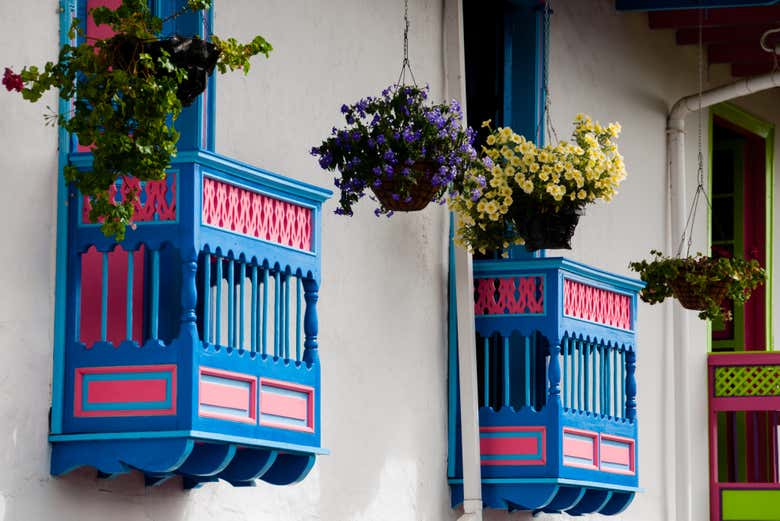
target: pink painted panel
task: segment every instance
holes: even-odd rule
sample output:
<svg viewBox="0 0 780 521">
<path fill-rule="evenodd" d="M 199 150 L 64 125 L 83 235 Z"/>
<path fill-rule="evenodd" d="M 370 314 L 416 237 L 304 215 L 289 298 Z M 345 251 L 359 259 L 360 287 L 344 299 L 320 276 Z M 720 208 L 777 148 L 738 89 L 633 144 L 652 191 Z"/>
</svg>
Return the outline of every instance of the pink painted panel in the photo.
<svg viewBox="0 0 780 521">
<path fill-rule="evenodd" d="M 88 383 L 88 403 L 144 402 L 160 402 L 166 400 L 166 381 L 162 379 L 146 379 L 142 380 L 118 380 L 92 381 Z"/>
<path fill-rule="evenodd" d="M 526 277 L 498 278 L 485 278 L 475 279 L 475 315 L 530 314 L 539 314 L 544 313 L 544 278 L 540 276 L 528 276 Z"/>
<path fill-rule="evenodd" d="M 289 382 L 264 378 L 260 378 L 259 382 L 260 388 L 260 425 L 303 432 L 314 432 L 315 412 L 314 408 L 315 404 L 314 388 L 307 386 Z M 300 404 L 285 402 L 275 402 L 273 397 L 294 397 L 280 392 L 274 392 L 274 389 L 291 391 L 304 395 L 297 399 L 305 402 L 305 411 L 301 418 Z M 273 415 L 291 419 L 293 423 L 287 423 L 278 421 L 264 415 Z M 265 402 L 271 397 L 271 410 L 267 410 Z M 292 405 L 292 409 L 281 409 L 277 408 L 283 403 L 285 407 Z M 297 425 L 293 422 L 301 422 Z"/>
<path fill-rule="evenodd" d="M 610 444 L 602 444 L 600 448 L 601 460 L 603 462 L 625 465 L 631 465 L 630 449 L 628 445 L 619 446 Z"/>
<path fill-rule="evenodd" d="M 260 406 L 261 413 L 268 414 L 302 420 L 307 420 L 308 400 L 300 397 L 288 396 L 264 392 L 261 397 Z"/>
<path fill-rule="evenodd" d="M 103 267 L 102 254 L 92 247 L 81 256 L 82 267 L 81 280 L 80 329 L 79 341 L 90 347 L 101 338 L 102 274 Z M 126 339 L 128 264 L 128 252 L 118 246 L 108 254 L 108 283 L 107 340 L 116 346 Z M 143 342 L 144 320 L 144 248 L 142 244 L 138 251 L 133 253 L 132 340 L 141 346 Z"/>
<path fill-rule="evenodd" d="M 564 315 L 571 317 L 598 323 L 626 330 L 632 330 L 631 315 L 632 304 L 630 296 L 589 285 L 569 279 L 564 279 Z"/>
<path fill-rule="evenodd" d="M 95 41 L 110 38 L 115 34 L 109 25 L 103 25 L 97 26 L 94 22 L 93 18 L 88 14 L 86 22 L 86 30 L 87 42 L 91 43 Z M 98 7 L 107 7 L 111 9 L 115 9 L 121 5 L 122 0 L 87 0 L 86 6 L 87 14 L 92 9 Z M 77 148 L 77 152 L 89 152 L 93 147 L 90 143 L 89 145 L 79 144 Z"/>
<path fill-rule="evenodd" d="M 599 456 L 598 433 L 575 429 L 563 428 L 563 435 L 562 446 L 564 459 L 563 464 L 568 466 L 591 469 L 598 469 Z M 576 460 L 566 458 L 578 458 Z M 588 460 L 586 461 L 577 461 L 579 460 Z"/>
<path fill-rule="evenodd" d="M 142 183 L 135 177 L 123 177 L 119 191 L 114 184 L 109 190 L 110 198 L 115 200 L 118 192 L 124 202 L 133 192 L 138 194 L 133 203 L 134 210 L 133 221 L 140 223 L 152 221 L 176 221 L 177 183 L 177 177 L 175 172 L 167 173 L 167 178 L 159 181 L 147 181 Z M 91 224 L 89 217 L 91 206 L 89 198 L 84 196 L 82 200 L 82 224 Z"/>
<path fill-rule="evenodd" d="M 534 455 L 539 453 L 539 446 L 538 439 L 534 437 L 480 437 L 480 450 L 481 454 L 490 455 L 506 454 L 517 455 L 529 454 Z"/>
<path fill-rule="evenodd" d="M 312 236 L 312 209 L 277 199 L 234 185 L 215 179 L 204 177 L 203 188 L 202 222 L 207 225 L 278 244 L 306 251 L 313 251 Z"/>
<path fill-rule="evenodd" d="M 481 466 L 529 466 L 546 464 L 546 428 L 542 426 L 490 426 L 488 427 L 480 427 L 480 451 L 485 456 L 507 455 L 505 459 L 481 459 Z M 505 434 L 516 433 L 516 437 L 509 435 L 500 437 L 482 436 L 487 433 L 501 433 Z M 525 457 L 516 459 L 512 456 L 536 456 L 531 458 Z"/>
<path fill-rule="evenodd" d="M 102 254 L 92 247 L 81 256 L 81 283 L 80 310 L 79 341 L 90 347 L 101 338 L 101 307 L 102 285 Z"/>
<path fill-rule="evenodd" d="M 74 369 L 74 417 L 114 417 L 175 415 L 177 408 L 177 366 L 173 364 L 161 364 L 157 365 L 123 366 L 83 367 Z M 170 396 L 165 395 L 165 378 L 148 378 L 137 380 L 123 378 L 124 375 L 137 373 L 168 373 L 170 377 Z M 86 392 L 87 404 L 97 405 L 107 403 L 117 403 L 114 409 L 85 410 L 83 406 Z M 160 396 L 158 384 L 153 384 L 151 394 L 147 394 L 147 390 L 134 383 L 145 382 L 163 382 L 162 398 L 158 400 Z M 154 402 L 166 402 L 165 406 L 150 409 L 136 408 L 135 403 Z M 85 378 L 91 375 L 109 375 L 107 379 L 102 381 L 94 380 L 85 384 Z M 91 393 L 93 389 L 97 391 L 97 399 L 93 399 Z M 122 403 L 128 404 L 128 408 L 122 409 Z M 111 375 L 116 375 L 116 380 L 110 379 Z M 113 395 L 114 390 L 120 394 Z M 144 399 L 151 396 L 151 400 Z"/>
<path fill-rule="evenodd" d="M 600 466 L 602 471 L 616 474 L 635 475 L 635 442 L 633 439 L 607 434 L 601 434 L 600 439 L 601 440 L 599 449 L 600 455 Z M 615 468 L 614 465 L 619 465 L 626 468 Z"/>
<path fill-rule="evenodd" d="M 108 25 L 104 25 L 96 26 L 91 15 L 87 16 L 87 37 L 91 39 L 107 39 L 114 35 L 114 33 Z M 98 7 L 107 7 L 111 9 L 117 9 L 121 4 L 123 0 L 87 0 L 87 13 L 89 13 L 91 9 Z"/>
<path fill-rule="evenodd" d="M 200 386 L 200 403 L 240 410 L 249 411 L 250 401 L 250 389 L 237 387 L 229 385 L 224 385 L 213 382 L 207 382 L 201 381 Z"/>
<path fill-rule="evenodd" d="M 257 380 L 255 376 L 247 374 L 206 367 L 201 367 L 199 381 L 199 416 L 231 421 L 256 424 L 257 416 Z"/>
<path fill-rule="evenodd" d="M 563 450 L 565 456 L 569 456 L 592 460 L 593 458 L 595 444 L 595 440 L 586 440 L 581 438 L 569 437 L 564 437 Z"/>
</svg>

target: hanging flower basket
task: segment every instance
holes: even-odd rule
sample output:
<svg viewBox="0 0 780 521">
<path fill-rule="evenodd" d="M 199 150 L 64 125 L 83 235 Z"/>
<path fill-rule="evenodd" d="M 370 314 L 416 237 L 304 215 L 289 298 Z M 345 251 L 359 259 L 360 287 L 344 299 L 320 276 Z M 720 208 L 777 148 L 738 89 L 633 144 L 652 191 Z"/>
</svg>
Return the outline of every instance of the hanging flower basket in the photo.
<svg viewBox="0 0 780 521">
<path fill-rule="evenodd" d="M 115 35 L 101 40 L 89 39 L 75 18 L 68 37 L 80 40 L 78 47 L 66 43 L 61 47 L 57 63 L 51 61 L 42 67 L 26 67 L 18 74 L 6 67 L 2 83 L 7 89 L 20 92 L 24 99 L 35 103 L 49 89 L 58 89 L 60 98 L 72 102 L 73 111 L 57 115 L 56 121 L 64 129 L 75 136 L 81 145 L 90 145 L 93 159 L 90 171 L 81 170 L 70 164 L 63 168 L 65 180 L 90 200 L 90 221 L 101 224 L 103 233 L 120 241 L 124 238 L 126 226 L 132 222 L 138 194 L 133 194 L 119 203 L 110 198 L 109 189 L 122 177 L 131 176 L 143 182 L 164 179 L 180 135 L 171 123 L 177 119 L 183 107 L 191 104 L 206 87 L 208 76 L 216 67 L 221 73 L 237 69 L 249 71 L 251 57 L 258 54 L 268 55 L 273 47 L 260 35 L 244 45 L 232 38 L 224 40 L 212 35 L 211 42 L 178 36 L 158 40 L 164 21 L 152 13 L 147 0 L 123 0 L 121 7 L 115 10 L 104 6 L 88 9 L 95 26 L 108 26 Z M 211 7 L 211 0 L 189 0 L 166 20 L 185 14 L 201 12 Z"/>
<path fill-rule="evenodd" d="M 766 281 L 766 273 L 756 260 L 746 260 L 741 258 L 711 257 L 700 254 L 685 258 L 665 257 L 660 251 L 651 250 L 652 259 L 629 263 L 629 267 L 640 274 L 641 279 L 646 282 L 646 286 L 640 293 L 642 300 L 651 304 L 663 302 L 668 297 L 675 298 L 687 309 L 700 311 L 699 317 L 703 319 L 721 319 L 728 322 L 732 319 L 731 312 L 721 306 L 725 298 L 742 305 L 750 296 L 755 288 Z"/>
<path fill-rule="evenodd" d="M 408 186 L 406 198 L 401 198 L 399 194 L 402 189 L 402 182 L 401 178 L 386 179 L 380 184 L 371 188 L 377 199 L 383 207 L 390 211 L 396 211 L 409 212 L 422 210 L 436 197 L 441 188 L 433 184 L 432 179 L 438 165 L 430 161 L 418 161 L 409 167 L 416 174 L 417 183 Z"/>
<path fill-rule="evenodd" d="M 517 236 L 523 237 L 527 251 L 536 251 L 542 249 L 571 249 L 571 241 L 583 210 L 579 206 L 565 205 L 559 208 L 536 201 L 529 197 L 520 197 L 521 201 L 510 210 L 511 216 Z"/>
<path fill-rule="evenodd" d="M 462 113 L 458 103 L 432 105 L 427 103 L 428 88 L 398 85 L 385 89 L 380 97 L 367 97 L 350 106 L 344 105 L 340 108 L 348 125 L 342 129 L 332 128 L 332 135 L 311 151 L 323 169 L 338 172 L 333 183 L 342 191 L 336 214 L 353 215 L 353 205 L 363 197 L 367 189 L 373 191 L 379 204 L 375 211 L 376 215 L 389 215 L 396 211 L 408 212 L 422 210 L 432 201 L 440 200 L 453 180 L 470 166 L 477 156 L 472 146 L 473 131 L 462 127 Z"/>
<path fill-rule="evenodd" d="M 705 288 L 700 291 L 699 288 L 688 282 L 684 276 L 680 276 L 669 282 L 674 296 L 684 308 L 692 310 L 702 311 L 706 310 L 708 306 L 708 302 L 714 302 L 721 306 L 729 288 L 728 282 L 720 280 L 714 280 L 708 281 Z"/>
<path fill-rule="evenodd" d="M 163 56 L 163 51 L 167 52 L 171 63 L 175 69 L 169 71 L 159 67 L 155 71 L 155 78 L 160 79 L 172 77 L 177 69 L 185 71 L 187 75 L 178 85 L 176 94 L 183 107 L 190 106 L 206 88 L 208 79 L 213 72 L 221 53 L 220 49 L 214 44 L 195 37 L 189 38 L 178 35 L 156 40 L 142 40 L 136 37 L 119 34 L 107 41 L 106 53 L 113 69 L 120 69 L 135 74 L 141 53 L 148 53 L 155 63 Z"/>
<path fill-rule="evenodd" d="M 162 50 L 167 51 L 174 66 L 185 71 L 188 76 L 178 85 L 177 96 L 184 107 L 191 105 L 205 89 L 207 85 L 208 78 L 213 72 L 221 53 L 220 49 L 214 44 L 198 38 L 187 38 L 178 35 L 149 43 L 147 52 L 155 59 L 160 55 Z"/>
<path fill-rule="evenodd" d="M 481 162 L 476 162 L 456 186 L 456 193 L 450 200 L 450 208 L 460 216 L 456 241 L 471 250 L 481 252 L 505 250 L 513 244 L 524 244 L 529 252 L 544 249 L 571 249 L 570 242 L 585 205 L 601 200 L 609 201 L 617 192 L 617 188 L 626 175 L 624 164 L 614 141 L 621 129 L 615 122 L 605 127 L 581 114 L 575 120 L 572 141 L 539 147 L 506 127 L 491 130 L 489 121 L 482 124 L 489 129 Z"/>
</svg>

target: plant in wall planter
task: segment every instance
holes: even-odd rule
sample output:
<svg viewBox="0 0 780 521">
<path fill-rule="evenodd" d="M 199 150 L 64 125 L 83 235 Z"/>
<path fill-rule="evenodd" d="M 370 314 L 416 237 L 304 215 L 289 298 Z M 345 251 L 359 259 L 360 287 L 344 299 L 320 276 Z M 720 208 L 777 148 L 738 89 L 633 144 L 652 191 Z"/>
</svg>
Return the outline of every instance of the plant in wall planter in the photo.
<svg viewBox="0 0 780 521">
<path fill-rule="evenodd" d="M 629 263 L 629 267 L 640 274 L 641 279 L 647 284 L 640 294 L 642 300 L 651 304 L 663 302 L 668 297 L 676 298 L 684 308 L 700 311 L 699 319 L 720 319 L 727 321 L 731 320 L 731 312 L 722 307 L 723 299 L 729 299 L 738 304 L 743 304 L 750 296 L 753 290 L 766 281 L 766 273 L 756 260 L 721 257 L 717 258 L 705 256 L 701 254 L 682 258 L 666 257 L 660 251 L 651 251 L 652 259 Z"/>
<path fill-rule="evenodd" d="M 449 104 L 428 104 L 428 88 L 404 85 L 396 85 L 386 88 L 379 97 L 367 97 L 352 105 L 340 107 L 348 125 L 341 129 L 333 128 L 332 135 L 311 150 L 312 155 L 317 156 L 322 169 L 338 172 L 334 182 L 341 192 L 337 214 L 353 216 L 353 207 L 370 189 L 378 206 L 374 211 L 377 216 L 384 214 L 389 216 L 395 211 L 411 212 L 423 209 L 432 201 L 442 202 L 448 185 L 476 159 L 476 153 L 472 146 L 474 134 L 471 129 L 463 130 L 461 109 L 456 101 Z"/>
<path fill-rule="evenodd" d="M 259 54 L 267 55 L 273 48 L 263 37 L 257 36 L 250 43 L 242 44 L 231 38 L 224 40 L 212 35 L 210 42 L 178 35 L 162 39 L 157 38 L 165 21 L 186 13 L 205 10 L 211 7 L 211 0 L 189 0 L 181 10 L 165 20 L 151 14 L 146 0 L 124 0 L 115 11 L 102 6 L 89 11 L 96 25 L 107 24 L 113 31 L 115 36 L 74 46 L 65 43 L 60 50 L 58 62 L 48 62 L 43 67 L 29 66 L 17 74 L 6 67 L 3 83 L 7 89 L 20 92 L 25 99 L 35 103 L 48 89 L 57 88 L 61 99 L 72 101 L 72 113 L 48 117 L 76 136 L 81 144 L 90 144 L 93 157 L 92 170 L 84 172 L 70 165 L 64 168 L 65 179 L 91 199 L 90 220 L 102 223 L 103 233 L 122 241 L 126 226 L 132 222 L 136 192 L 118 203 L 109 196 L 109 188 L 124 176 L 133 176 L 142 181 L 162 180 L 175 153 L 179 135 L 172 125 L 184 106 L 190 105 L 205 88 L 208 77 L 215 67 L 221 72 L 238 69 L 248 73 L 250 57 Z M 78 19 L 74 19 L 68 36 L 72 40 L 79 34 L 86 41 Z"/>
<path fill-rule="evenodd" d="M 581 113 L 575 120 L 572 141 L 539 147 L 508 127 L 492 129 L 489 121 L 482 124 L 490 130 L 482 150 L 482 160 L 467 172 L 457 187 L 457 193 L 450 201 L 450 208 L 461 217 L 455 241 L 471 250 L 483 253 L 505 249 L 514 244 L 524 244 L 528 251 L 543 249 L 570 249 L 570 240 L 585 206 L 598 200 L 611 201 L 626 174 L 624 163 L 614 141 L 620 133 L 620 124 L 614 123 L 604 127 Z"/>
</svg>

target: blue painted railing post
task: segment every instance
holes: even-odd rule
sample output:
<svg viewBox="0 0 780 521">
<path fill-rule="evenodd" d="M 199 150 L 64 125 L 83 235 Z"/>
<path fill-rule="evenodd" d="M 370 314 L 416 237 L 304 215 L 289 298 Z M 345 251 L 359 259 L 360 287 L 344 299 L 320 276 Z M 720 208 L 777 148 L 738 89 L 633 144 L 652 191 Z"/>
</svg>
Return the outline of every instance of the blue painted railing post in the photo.
<svg viewBox="0 0 780 521">
<path fill-rule="evenodd" d="M 197 300 L 197 283 L 196 279 L 197 267 L 197 258 L 194 251 L 189 255 L 185 255 L 182 266 L 181 306 L 182 306 L 180 338 L 189 338 L 194 344 L 198 339 L 198 334 L 196 322 L 197 318 L 196 310 Z"/>
<path fill-rule="evenodd" d="M 560 349 L 560 345 L 554 342 L 550 344 L 549 351 L 550 359 L 548 369 L 549 391 L 549 399 L 551 403 L 560 408 L 561 404 L 560 394 L 561 392 L 560 384 L 561 372 L 559 359 Z"/>
<path fill-rule="evenodd" d="M 635 376 L 636 362 L 636 354 L 632 349 L 626 352 L 626 378 L 625 382 L 626 390 L 626 418 L 632 421 L 636 418 L 636 381 Z"/>
<path fill-rule="evenodd" d="M 317 336 L 318 334 L 318 320 L 317 311 L 318 291 L 319 287 L 316 280 L 307 278 L 303 280 L 304 294 L 306 305 L 304 316 L 304 330 L 305 336 L 303 361 L 309 366 L 319 363 L 318 344 Z"/>
</svg>

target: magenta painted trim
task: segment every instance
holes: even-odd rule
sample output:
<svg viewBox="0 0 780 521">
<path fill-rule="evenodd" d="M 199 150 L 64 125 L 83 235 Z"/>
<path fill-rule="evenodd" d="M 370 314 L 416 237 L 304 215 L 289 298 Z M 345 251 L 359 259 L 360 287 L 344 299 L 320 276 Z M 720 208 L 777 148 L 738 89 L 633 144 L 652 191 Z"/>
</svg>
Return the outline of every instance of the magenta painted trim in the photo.
<svg viewBox="0 0 780 521">
<path fill-rule="evenodd" d="M 480 462 L 481 466 L 541 466 L 546 464 L 539 459 L 533 460 L 505 459 L 504 459 L 502 460 L 481 460 Z"/>
<path fill-rule="evenodd" d="M 546 433 L 546 427 L 542 426 L 488 426 L 484 427 L 480 427 L 480 433 L 485 432 L 539 432 Z"/>
<path fill-rule="evenodd" d="M 766 267 L 766 223 L 765 208 L 767 200 L 766 193 L 766 139 L 755 134 L 742 131 L 743 135 L 747 138 L 744 145 L 743 206 L 743 251 L 745 259 L 755 259 L 762 267 Z M 744 345 L 746 350 L 760 351 L 766 349 L 766 285 L 759 285 L 744 305 Z"/>
<path fill-rule="evenodd" d="M 483 278 L 475 279 L 475 315 L 532 314 L 544 314 L 544 276 L 527 276 L 525 277 L 497 278 Z"/>
<path fill-rule="evenodd" d="M 776 396 L 733 397 L 728 397 L 716 398 L 710 395 L 710 406 L 712 411 L 763 411 L 780 410 L 780 397 Z"/>
<path fill-rule="evenodd" d="M 199 370 L 199 416 L 229 421 L 256 424 L 257 420 L 257 378 L 251 375 L 201 366 Z M 240 382 L 249 383 L 249 390 L 213 382 L 203 381 L 204 375 Z M 222 413 L 203 409 L 202 405 L 238 409 L 246 412 L 245 416 L 226 412 Z"/>
<path fill-rule="evenodd" d="M 270 379 L 261 377 L 259 380 L 260 396 L 260 425 L 270 427 L 305 432 L 314 432 L 315 425 L 314 424 L 315 415 L 314 406 L 314 388 L 294 383 L 283 381 Z M 286 417 L 297 420 L 298 408 L 297 404 L 293 410 L 271 413 L 265 410 L 264 401 L 269 398 L 269 393 L 263 391 L 264 387 L 284 389 L 306 394 L 306 407 L 305 426 L 300 426 L 277 422 L 265 419 L 263 413 L 277 415 Z"/>
<path fill-rule="evenodd" d="M 734 366 L 769 365 L 780 365 L 780 352 L 745 352 L 743 353 L 712 353 L 708 355 L 708 365 L 711 367 Z"/>
<path fill-rule="evenodd" d="M 101 338 L 101 307 L 102 285 L 102 254 L 93 246 L 81 255 L 81 277 L 80 310 L 79 341 L 83 343 L 89 348 Z M 110 260 L 113 252 L 109 252 L 109 270 L 111 264 Z M 113 334 L 113 328 L 108 331 Z"/>
<path fill-rule="evenodd" d="M 780 483 L 774 483 L 760 482 L 748 483 L 726 482 L 715 483 L 717 487 L 722 490 L 728 489 L 751 490 L 780 490 Z"/>
<path fill-rule="evenodd" d="M 585 284 L 568 278 L 564 278 L 564 315 L 570 317 L 598 323 L 625 330 L 632 330 L 631 314 L 632 304 L 632 297 L 628 295 Z"/>
<path fill-rule="evenodd" d="M 166 400 L 167 395 L 166 388 L 167 384 L 165 379 L 147 379 L 143 380 L 122 380 L 92 381 L 87 383 L 87 394 L 89 403 L 113 403 L 136 402 L 160 402 Z"/>
<path fill-rule="evenodd" d="M 601 441 L 607 441 L 623 445 L 623 447 L 618 447 L 608 444 L 600 443 L 600 455 L 601 471 L 616 474 L 634 475 L 636 471 L 635 468 L 635 440 L 618 436 L 603 433 L 599 436 Z M 624 465 L 629 468 L 624 470 L 603 467 L 603 463 L 608 463 Z"/>
<path fill-rule="evenodd" d="M 278 244 L 306 251 L 313 251 L 312 235 L 312 209 L 275 198 L 212 178 L 203 177 L 202 223 L 207 225 Z"/>
<path fill-rule="evenodd" d="M 114 35 L 114 31 L 107 25 L 96 26 L 93 19 L 89 14 L 87 17 L 87 25 L 86 30 L 88 38 L 101 40 L 109 38 Z M 121 4 L 122 0 L 87 0 L 86 8 L 86 12 L 89 13 L 91 9 L 98 7 L 107 7 L 110 9 L 117 9 Z"/>
<path fill-rule="evenodd" d="M 537 438 L 526 437 L 484 438 L 480 438 L 480 448 L 481 454 L 488 455 L 513 454 L 517 455 L 536 454 L 539 452 L 539 444 Z"/>
<path fill-rule="evenodd" d="M 565 427 L 563 431 L 562 441 L 563 465 L 594 470 L 598 470 L 599 452 L 598 433 L 594 432 Z M 574 458 L 588 459 L 591 463 L 571 461 L 566 461 L 566 456 Z M 571 436 L 578 436 L 591 439 L 590 444 L 589 442 Z"/>
<path fill-rule="evenodd" d="M 116 346 L 127 339 L 126 323 L 127 311 L 127 277 L 128 255 L 132 253 L 134 257 L 133 271 L 132 332 L 132 340 L 139 345 L 143 345 L 144 317 L 144 276 L 145 272 L 144 261 L 144 246 L 142 244 L 136 252 L 128 252 L 119 246 L 108 253 L 108 286 L 107 341 Z M 79 341 L 89 348 L 101 338 L 101 316 L 103 253 L 97 251 L 95 247 L 91 247 L 81 255 L 81 276 Z"/>
<path fill-rule="evenodd" d="M 489 426 L 480 428 L 480 434 L 487 433 L 526 433 L 535 434 L 539 437 L 524 437 L 520 436 L 514 437 L 509 436 L 503 437 L 480 437 L 480 452 L 484 455 L 497 455 L 506 454 L 508 459 L 496 460 L 481 460 L 481 466 L 525 466 L 546 465 L 547 448 L 546 443 L 546 427 L 542 426 Z M 510 455 L 533 455 L 538 453 L 540 458 L 532 459 L 512 459 Z M 539 446 L 539 439 L 542 446 Z"/>
<path fill-rule="evenodd" d="M 126 366 L 88 367 L 76 368 L 74 382 L 74 417 L 113 417 L 136 416 L 152 416 L 175 415 L 177 408 L 177 366 L 173 364 L 163 364 L 161 365 Z M 171 374 L 171 386 L 170 407 L 159 409 L 109 410 L 102 410 L 84 411 L 82 405 L 85 390 L 89 393 L 89 389 L 84 389 L 83 380 L 85 375 L 101 374 L 116 375 L 135 373 L 145 373 L 147 372 L 167 372 Z M 106 399 L 106 395 L 101 395 L 101 401 Z M 132 400 L 136 402 L 145 400 Z"/>
<path fill-rule="evenodd" d="M 127 176 L 123 177 L 120 189 L 114 184 L 109 189 L 109 198 L 115 201 L 118 191 L 123 202 L 132 193 L 138 193 L 138 197 L 134 199 L 134 209 L 133 222 L 141 223 L 154 221 L 159 222 L 176 221 L 177 183 L 176 173 L 167 173 L 167 179 L 156 181 L 147 181 L 142 183 L 136 178 Z M 89 218 L 89 213 L 91 206 L 89 198 L 85 195 L 82 200 L 82 224 L 92 224 Z M 170 189 L 171 195 L 167 196 Z M 171 203 L 167 202 L 170 197 Z"/>
<path fill-rule="evenodd" d="M 103 25 L 97 26 L 94 22 L 93 18 L 89 14 L 90 10 L 97 7 L 107 7 L 111 9 L 116 9 L 121 4 L 122 0 L 86 0 L 86 7 L 87 16 L 86 25 L 86 30 L 87 42 L 91 43 L 97 40 L 110 38 L 115 34 L 109 25 Z M 93 148 L 93 144 L 83 145 L 78 143 L 77 152 L 89 152 Z"/>
</svg>

